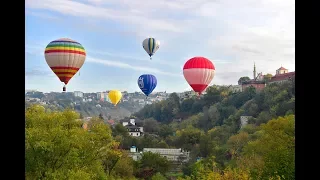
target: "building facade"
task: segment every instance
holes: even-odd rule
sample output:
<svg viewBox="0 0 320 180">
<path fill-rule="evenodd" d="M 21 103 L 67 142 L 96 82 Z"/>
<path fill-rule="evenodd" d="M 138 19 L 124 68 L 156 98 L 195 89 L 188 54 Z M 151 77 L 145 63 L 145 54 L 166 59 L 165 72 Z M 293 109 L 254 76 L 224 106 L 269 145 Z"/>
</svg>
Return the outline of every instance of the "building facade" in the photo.
<svg viewBox="0 0 320 180">
<path fill-rule="evenodd" d="M 99 93 L 101 94 L 96 96 L 101 98 L 98 98 L 101 100 L 99 101 L 106 102 L 111 102 L 108 96 L 108 92 L 109 94 L 108 90 L 107 92 L 101 92 Z"/>
<path fill-rule="evenodd" d="M 276 70 L 276 72 L 275 76 L 273 76 L 269 82 L 269 84 L 276 83 L 282 83 L 290 81 L 294 81 L 295 79 L 295 71 L 293 72 L 288 72 L 288 69 L 284 68 L 285 67 L 280 67 L 280 68 Z"/>
<path fill-rule="evenodd" d="M 189 152 L 185 151 L 184 152 L 181 148 L 177 149 L 161 148 L 145 148 L 144 147 L 143 152 L 147 152 L 158 153 L 160 154 L 160 156 L 167 158 L 168 161 L 173 161 L 177 162 L 180 161 L 185 162 L 189 161 Z"/>
<path fill-rule="evenodd" d="M 249 87 L 254 87 L 257 91 L 261 91 L 262 90 L 266 87 L 266 83 L 263 81 L 257 81 L 252 80 L 244 82 L 242 84 L 242 90 L 244 90 Z"/>
<path fill-rule="evenodd" d="M 141 126 L 137 126 L 135 121 L 136 120 L 132 118 L 130 119 L 128 120 L 130 121 L 122 121 L 122 125 L 127 128 L 128 132 L 130 136 L 138 137 L 142 136 L 144 131 L 143 132 L 143 127 Z"/>
<path fill-rule="evenodd" d="M 74 96 L 77 97 L 83 98 L 83 92 L 79 91 L 74 91 Z"/>
<path fill-rule="evenodd" d="M 253 117 L 251 116 L 240 116 L 241 128 L 246 125 L 248 124 L 248 120 Z"/>
</svg>

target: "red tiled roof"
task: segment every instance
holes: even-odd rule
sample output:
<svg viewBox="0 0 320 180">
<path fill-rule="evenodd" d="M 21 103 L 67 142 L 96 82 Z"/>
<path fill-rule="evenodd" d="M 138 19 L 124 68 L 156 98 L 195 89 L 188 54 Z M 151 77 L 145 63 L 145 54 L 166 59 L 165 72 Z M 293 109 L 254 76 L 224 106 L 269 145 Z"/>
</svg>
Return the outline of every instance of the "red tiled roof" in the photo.
<svg viewBox="0 0 320 180">
<path fill-rule="evenodd" d="M 114 120 L 108 120 L 107 122 L 112 125 L 113 124 L 115 123 Z"/>
<path fill-rule="evenodd" d="M 270 81 L 271 82 L 284 80 L 295 76 L 295 71 L 293 72 L 291 72 L 283 74 L 278 74 L 272 77 Z"/>
<path fill-rule="evenodd" d="M 286 68 L 282 67 L 281 67 L 277 70 L 288 70 Z"/>
</svg>

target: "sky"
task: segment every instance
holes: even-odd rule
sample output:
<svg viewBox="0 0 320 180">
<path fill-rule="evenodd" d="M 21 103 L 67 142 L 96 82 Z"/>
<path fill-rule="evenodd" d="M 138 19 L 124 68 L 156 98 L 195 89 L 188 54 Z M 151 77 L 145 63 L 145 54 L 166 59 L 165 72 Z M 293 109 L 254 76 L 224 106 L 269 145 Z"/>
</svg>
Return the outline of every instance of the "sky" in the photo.
<svg viewBox="0 0 320 180">
<path fill-rule="evenodd" d="M 243 76 L 253 77 L 253 64 L 256 64 L 257 72 L 275 74 L 276 70 L 282 66 L 290 71 L 295 71 L 295 0 L 160 0 L 154 1 L 144 0 L 26 0 L 25 66 L 25 89 L 32 89 L 44 92 L 61 92 L 63 84 L 51 70 L 44 59 L 44 50 L 47 44 L 54 40 L 61 38 L 70 38 L 82 44 L 86 51 L 87 55 L 85 62 L 80 71 L 80 75 L 76 74 L 69 82 L 67 86 L 67 91 L 98 92 L 114 89 L 132 92 L 140 90 L 137 84 L 138 77 L 142 74 L 150 73 L 157 77 L 158 84 L 154 91 L 181 92 L 191 89 L 183 76 L 182 67 L 187 60 L 196 56 L 202 56 L 211 60 L 215 66 L 216 74 L 211 84 L 224 85 L 237 84 L 238 79 Z M 142 41 L 148 37 L 153 37 L 161 42 L 160 47 L 151 60 L 142 47 Z"/>
</svg>

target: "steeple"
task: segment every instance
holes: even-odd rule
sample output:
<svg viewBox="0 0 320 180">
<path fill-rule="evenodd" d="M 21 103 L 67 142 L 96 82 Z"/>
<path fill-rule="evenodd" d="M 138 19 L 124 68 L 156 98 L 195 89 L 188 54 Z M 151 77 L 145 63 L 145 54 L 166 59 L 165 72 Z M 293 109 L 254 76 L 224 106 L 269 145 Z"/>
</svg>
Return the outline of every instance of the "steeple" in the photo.
<svg viewBox="0 0 320 180">
<path fill-rule="evenodd" d="M 254 61 L 254 66 L 253 75 L 253 79 L 256 79 L 256 68 L 255 63 Z"/>
</svg>

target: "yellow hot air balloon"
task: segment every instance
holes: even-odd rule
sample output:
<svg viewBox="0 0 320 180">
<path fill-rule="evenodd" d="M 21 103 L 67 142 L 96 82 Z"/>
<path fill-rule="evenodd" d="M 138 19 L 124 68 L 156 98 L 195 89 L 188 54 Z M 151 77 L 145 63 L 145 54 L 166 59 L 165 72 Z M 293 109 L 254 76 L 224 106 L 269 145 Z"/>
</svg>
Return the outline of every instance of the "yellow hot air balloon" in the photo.
<svg viewBox="0 0 320 180">
<path fill-rule="evenodd" d="M 111 90 L 108 94 L 109 99 L 111 100 L 112 104 L 114 104 L 115 107 L 121 99 L 122 97 L 122 93 L 120 91 L 116 90 Z"/>
</svg>

